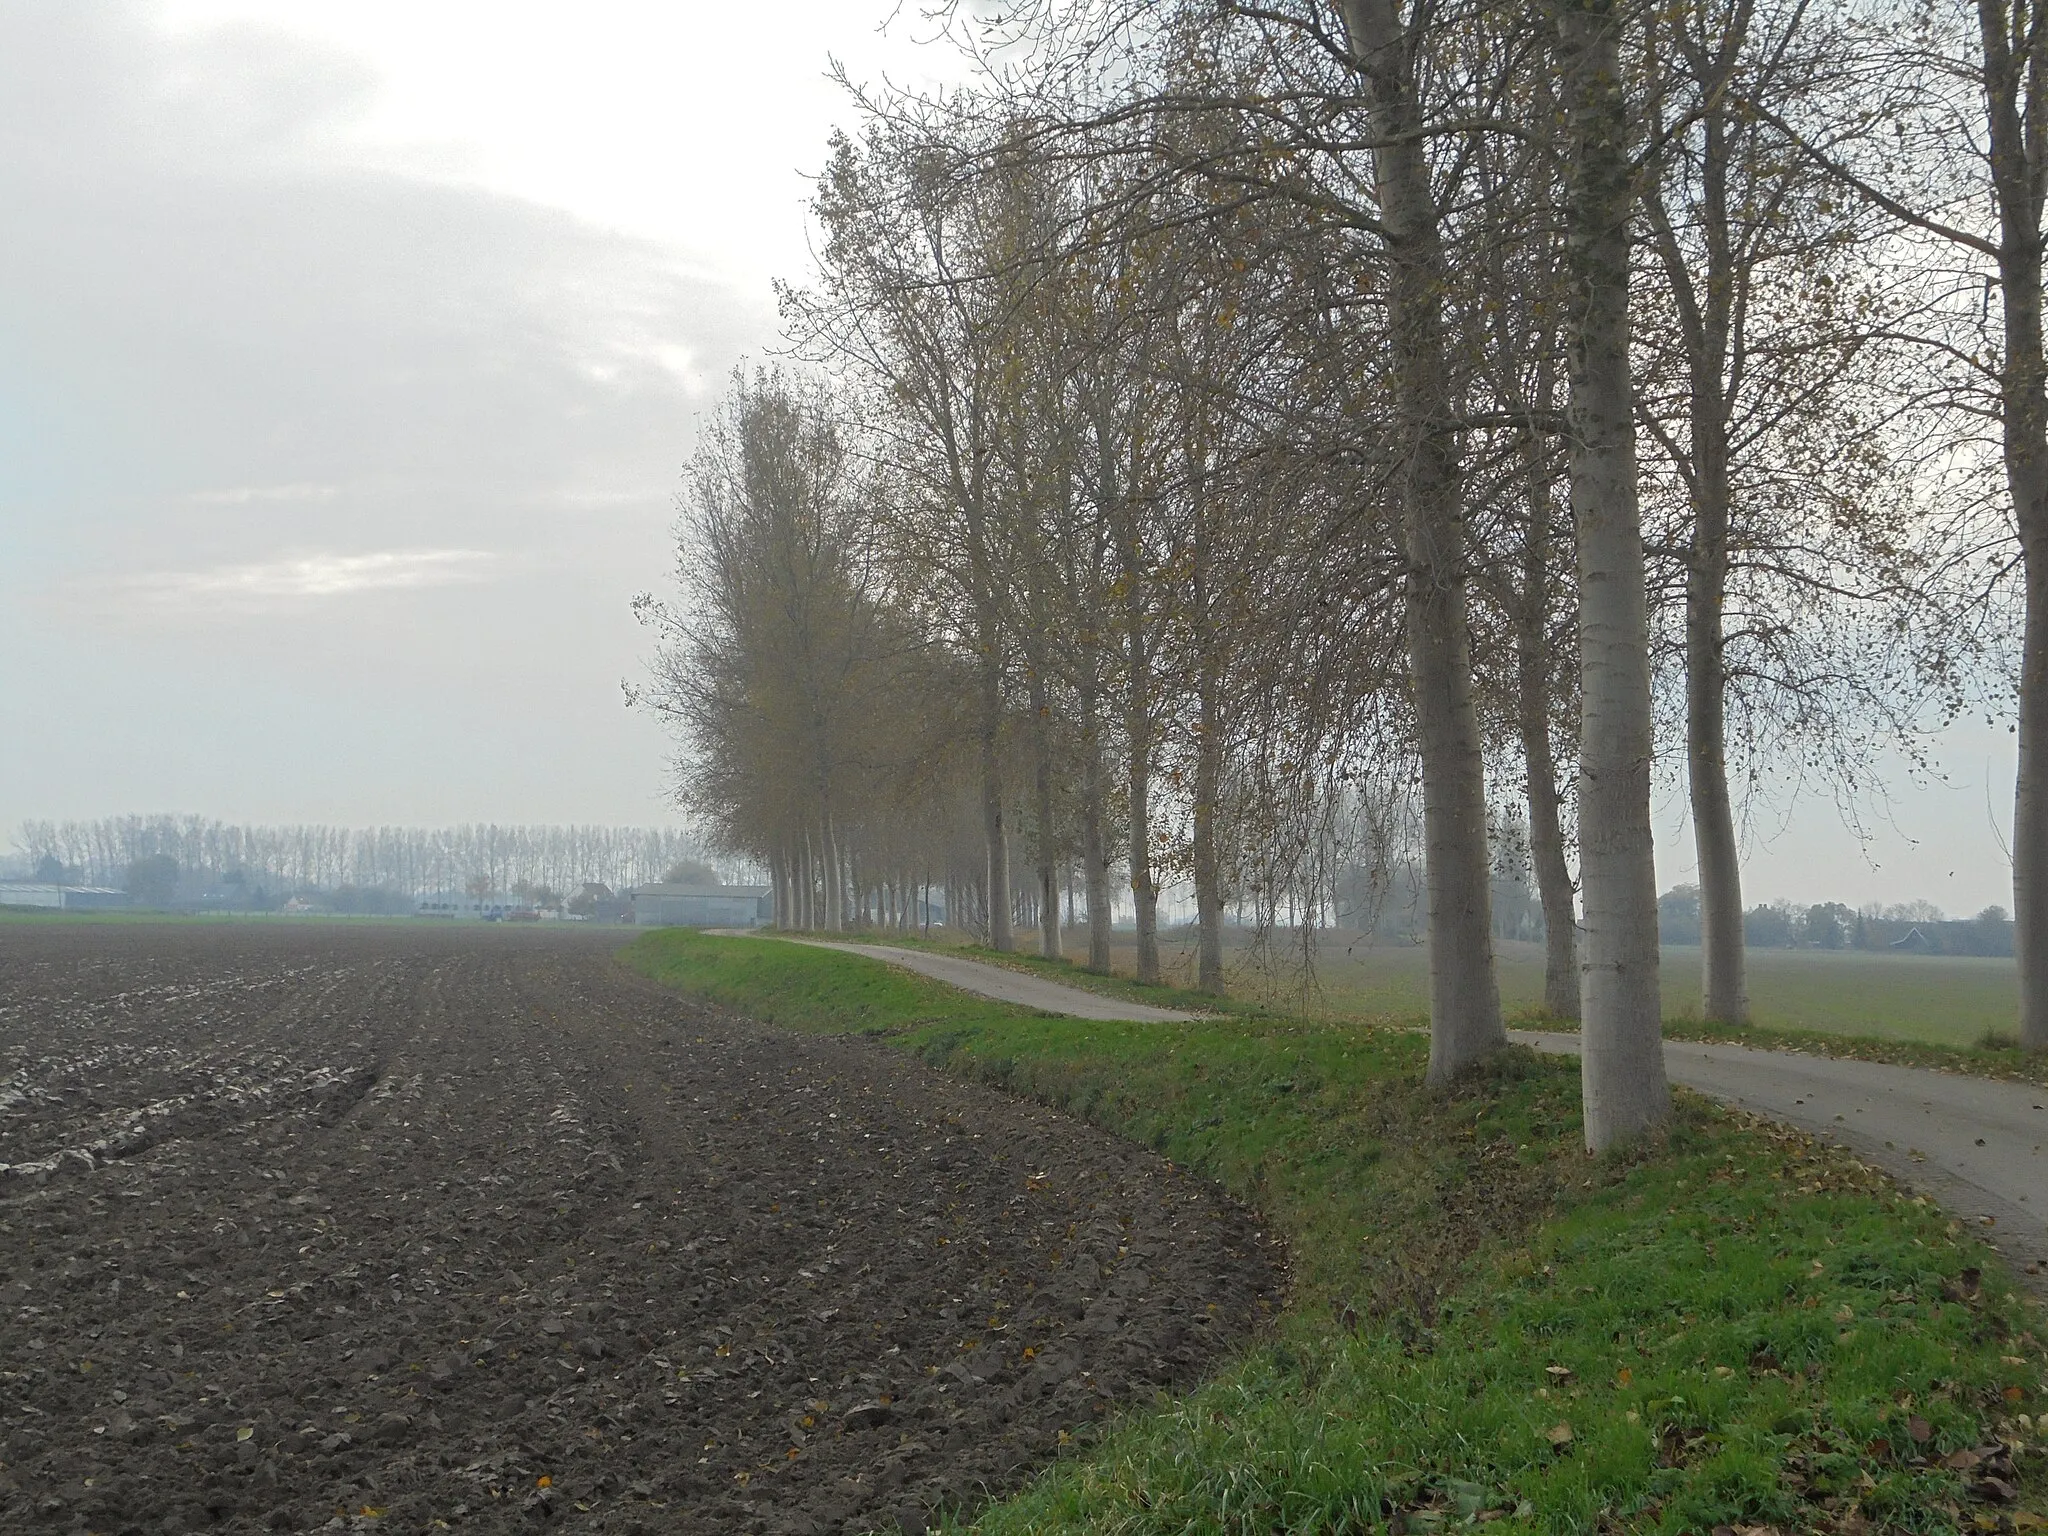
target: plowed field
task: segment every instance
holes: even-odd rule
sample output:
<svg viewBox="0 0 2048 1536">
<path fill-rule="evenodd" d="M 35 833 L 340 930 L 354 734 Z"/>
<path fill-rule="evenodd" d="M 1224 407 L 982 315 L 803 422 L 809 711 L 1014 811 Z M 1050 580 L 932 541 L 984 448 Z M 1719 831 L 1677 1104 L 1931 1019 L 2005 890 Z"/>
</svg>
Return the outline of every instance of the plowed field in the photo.
<svg viewBox="0 0 2048 1536">
<path fill-rule="evenodd" d="M 1279 1257 L 1243 1210 L 1146 1152 L 1034 1107 L 949 1080 L 879 1043 L 792 1035 L 703 1009 L 615 967 L 616 932 L 292 925 L 21 925 L 0 927 L 0 1530 L 122 1532 L 360 1530 L 829 1531 L 923 1527 L 928 1514 L 1011 1486 L 1109 1409 L 1194 1380 L 1279 1301 Z"/>
</svg>

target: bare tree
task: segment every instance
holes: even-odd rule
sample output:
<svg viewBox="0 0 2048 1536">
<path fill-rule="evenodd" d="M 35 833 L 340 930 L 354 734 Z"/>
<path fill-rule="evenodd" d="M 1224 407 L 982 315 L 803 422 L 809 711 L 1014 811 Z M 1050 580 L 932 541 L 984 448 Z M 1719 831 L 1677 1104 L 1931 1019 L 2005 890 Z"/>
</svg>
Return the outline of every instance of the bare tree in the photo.
<svg viewBox="0 0 2048 1536">
<path fill-rule="evenodd" d="M 947 568 L 961 595 L 979 679 L 979 740 L 987 866 L 987 935 L 992 948 L 1014 947 L 1010 893 L 1010 830 L 1002 754 L 1006 645 L 996 548 L 990 528 L 996 392 L 1000 389 L 1004 334 L 1013 322 L 1017 291 L 983 273 L 975 258 L 988 248 L 980 224 L 1000 213 L 990 187 L 957 179 L 950 157 L 929 137 L 913 138 L 877 127 L 863 144 L 839 138 L 816 205 L 826 236 L 816 291 L 784 290 L 784 315 L 802 344 L 822 359 L 863 370 L 897 409 L 876 415 L 875 427 L 895 432 L 898 464 L 923 489 L 926 509 L 943 515 L 956 557 Z"/>
</svg>

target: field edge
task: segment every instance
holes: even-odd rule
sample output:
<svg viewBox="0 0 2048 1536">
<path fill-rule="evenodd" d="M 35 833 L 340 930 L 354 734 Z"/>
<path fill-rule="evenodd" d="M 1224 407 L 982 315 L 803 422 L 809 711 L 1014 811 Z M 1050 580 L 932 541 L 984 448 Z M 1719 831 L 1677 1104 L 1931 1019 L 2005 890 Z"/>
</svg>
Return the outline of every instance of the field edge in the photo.
<svg viewBox="0 0 2048 1536">
<path fill-rule="evenodd" d="M 1075 1450 L 1019 1496 L 975 1513 L 981 1531 L 1418 1530 L 1487 1522 L 1507 1531 L 1786 1529 L 1852 1532 L 2035 1529 L 2048 1497 L 2034 1414 L 2048 1389 L 2039 1310 L 2018 1294 L 1997 1257 L 1935 1209 L 1844 1154 L 1686 1094 L 1670 1140 L 1629 1158 L 1587 1159 L 1579 1147 L 1575 1066 L 1515 1050 L 1452 1095 L 1423 1093 L 1414 1021 L 1316 1024 L 1246 1011 L 1172 1027 L 1065 1020 L 978 999 L 868 959 L 776 942 L 660 930 L 620 952 L 631 969 L 751 1017 L 801 1030 L 862 1034 L 1148 1144 L 1266 1213 L 1295 1254 L 1296 1296 L 1266 1342 L 1188 1397 L 1137 1409 L 1099 1436 L 1076 1431 Z"/>
</svg>

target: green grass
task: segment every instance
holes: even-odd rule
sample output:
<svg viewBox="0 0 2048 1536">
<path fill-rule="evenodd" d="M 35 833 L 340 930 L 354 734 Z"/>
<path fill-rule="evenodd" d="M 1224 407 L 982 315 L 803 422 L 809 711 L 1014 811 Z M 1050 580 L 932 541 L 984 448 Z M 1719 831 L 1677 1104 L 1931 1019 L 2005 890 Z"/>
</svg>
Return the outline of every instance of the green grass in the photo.
<svg viewBox="0 0 2048 1536">
<path fill-rule="evenodd" d="M 1973 1046 L 1988 1030 L 2013 1030 L 2018 1012 L 2018 974 L 2013 960 L 1931 955 L 1751 948 L 1747 953 L 1750 997 L 1755 1023 L 1761 1027 L 1903 1040 L 1953 1047 Z M 1299 964 L 1278 956 L 1270 969 L 1258 966 L 1255 952 L 1239 943 L 1229 953 L 1232 991 L 1269 1005 L 1299 1012 L 1305 995 L 1313 1016 L 1415 1015 L 1426 1011 L 1428 951 L 1424 946 L 1367 941 L 1349 934 L 1325 934 L 1319 940 L 1313 984 L 1306 989 Z M 1500 940 L 1496 960 L 1504 1007 L 1511 1013 L 1534 1013 L 1542 1002 L 1543 956 L 1540 945 Z M 1667 1021 L 1697 1019 L 1700 1006 L 1700 952 L 1697 946 L 1666 946 L 1662 956 L 1662 988 Z M 1175 933 L 1161 944 L 1169 978 L 1184 984 L 1192 977 L 1192 952 L 1185 938 Z M 1113 962 L 1125 974 L 1135 973 L 1135 957 L 1121 933 Z"/>
<path fill-rule="evenodd" d="M 1757 1023 L 1766 1027 L 1864 1036 L 1954 1047 L 1971 1047 L 1990 1030 L 2014 1031 L 2019 1010 L 2017 967 L 2011 959 L 1841 951 L 1752 949 L 1747 952 L 1750 992 Z M 1697 1018 L 1699 1011 L 1699 949 L 1673 946 L 1663 952 L 1666 1018 Z"/>
<path fill-rule="evenodd" d="M 1684 1094 L 1669 1140 L 1627 1158 L 1584 1155 L 1574 1066 L 1515 1050 L 1449 1094 L 1421 1088 L 1426 1043 L 1412 1021 L 1330 1023 L 1242 1012 L 1180 1026 L 1059 1019 L 977 999 L 855 956 L 664 929 L 629 946 L 626 962 L 681 989 L 795 1029 L 868 1033 L 943 1067 L 1039 1099 L 1148 1144 L 1254 1203 L 1290 1242 L 1296 1288 L 1284 1317 L 1215 1380 L 1185 1398 L 1138 1409 L 1107 1430 L 1076 1432 L 1076 1450 L 1020 1495 L 977 1514 L 984 1532 L 1283 1533 L 1445 1530 L 1488 1522 L 1505 1532 L 1706 1531 L 1723 1524 L 1794 1530 L 1972 1531 L 1987 1506 L 1940 1458 L 1998 1437 L 2031 1442 L 2048 1383 L 2037 1308 L 2015 1297 L 1996 1259 L 1942 1216 L 1842 1155 Z M 2048 1465 L 2032 1450 L 2017 1458 L 2022 1509 L 2048 1504 Z"/>
<path fill-rule="evenodd" d="M 1750 978 L 1758 1021 L 1743 1029 L 1705 1022 L 1698 1017 L 1697 948 L 1672 947 L 1662 954 L 1666 1036 L 1875 1060 L 2048 1084 L 2048 1058 L 2021 1053 L 2014 1039 L 1988 1046 L 1985 1037 L 2012 1030 L 2017 1009 L 2016 969 L 2010 960 L 1835 951 L 1750 951 Z M 1133 955 L 1118 950 L 1114 976 L 1089 975 L 1072 962 L 1023 953 L 999 954 L 976 945 L 883 935 L 883 942 L 969 953 L 976 958 L 1131 1000 L 1254 1016 L 1281 1014 L 1324 1021 L 1359 1019 L 1419 1026 L 1427 1011 L 1427 950 L 1331 942 L 1318 957 L 1316 984 L 1305 989 L 1299 970 L 1257 966 L 1243 949 L 1235 953 L 1228 997 L 1211 998 L 1188 991 L 1189 972 L 1177 943 L 1166 946 L 1168 983 L 1143 988 L 1132 979 Z M 1531 945 L 1507 942 L 1498 946 L 1504 1005 L 1514 1023 L 1533 1028 L 1572 1028 L 1541 1014 L 1542 955 Z"/>
</svg>

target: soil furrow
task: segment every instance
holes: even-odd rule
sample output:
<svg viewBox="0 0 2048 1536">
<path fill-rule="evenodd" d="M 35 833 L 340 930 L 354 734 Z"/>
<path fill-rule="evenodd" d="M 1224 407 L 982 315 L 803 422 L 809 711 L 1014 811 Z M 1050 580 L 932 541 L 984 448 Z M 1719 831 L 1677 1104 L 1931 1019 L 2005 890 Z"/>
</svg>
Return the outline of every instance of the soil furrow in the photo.
<svg viewBox="0 0 2048 1536">
<path fill-rule="evenodd" d="M 0 1529 L 123 1532 L 379 1529 L 803 1532 L 922 1526 L 931 1513 L 1012 1486 L 1108 1412 L 1203 1375 L 1279 1302 L 1280 1258 L 1250 1215 L 1149 1153 L 1034 1107 L 953 1081 L 872 1042 L 794 1036 L 697 1007 L 615 967 L 612 934 L 449 928 L 53 924 L 0 931 L 0 1157 L 78 1148 L 67 1178 L 0 1181 Z M 181 1103 L 194 1131 L 121 1140 L 133 1126 L 174 1128 Z"/>
</svg>

